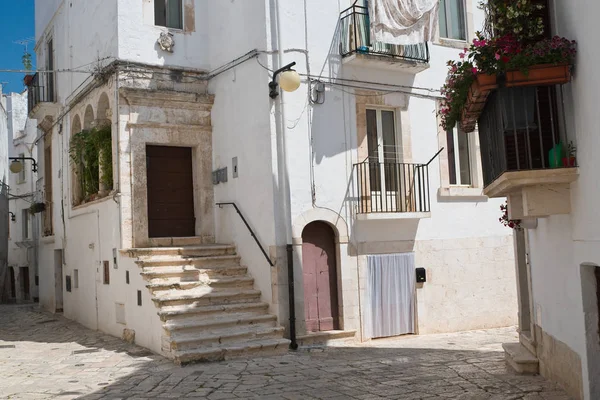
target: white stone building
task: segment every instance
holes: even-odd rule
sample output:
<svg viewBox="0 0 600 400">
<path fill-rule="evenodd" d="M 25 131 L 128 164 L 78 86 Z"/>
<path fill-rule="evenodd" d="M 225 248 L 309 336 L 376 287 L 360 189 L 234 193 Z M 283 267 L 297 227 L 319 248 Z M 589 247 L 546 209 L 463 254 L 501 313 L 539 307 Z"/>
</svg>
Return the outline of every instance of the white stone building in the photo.
<svg viewBox="0 0 600 400">
<path fill-rule="evenodd" d="M 577 41 L 578 52 L 571 83 L 560 86 L 528 89 L 538 93 L 524 103 L 527 113 L 513 113 L 518 118 L 527 114 L 540 116 L 540 111 L 534 111 L 536 103 L 540 104 L 540 93 L 554 93 L 555 112 L 541 119 L 545 124 L 540 131 L 536 121 L 529 118 L 528 131 L 536 133 L 533 149 L 543 147 L 542 165 L 522 164 L 519 169 L 513 165 L 490 180 L 485 192 L 491 196 L 508 196 L 509 214 L 513 219 L 523 219 L 526 230 L 517 236 L 519 258 L 518 271 L 520 346 L 506 346 L 508 358 L 520 369 L 537 368 L 543 376 L 561 383 L 574 399 L 600 399 L 600 330 L 599 319 L 600 297 L 600 234 L 597 228 L 600 217 L 596 206 L 600 200 L 597 172 L 594 167 L 596 158 L 595 151 L 600 145 L 600 139 L 596 133 L 597 117 L 597 100 L 600 83 L 595 77 L 595 68 L 600 57 L 591 34 L 597 26 L 593 16 L 600 8 L 600 4 L 590 1 L 565 2 L 550 1 L 548 9 L 551 33 Z M 572 166 L 567 168 L 552 168 L 544 157 L 552 146 L 561 143 L 566 149 L 572 142 L 575 151 L 566 154 L 561 166 Z M 492 153 L 491 160 L 496 165 L 506 157 L 500 153 Z M 575 162 L 566 163 L 567 157 L 575 157 Z M 480 119 L 480 133 L 485 133 Z M 487 172 L 484 164 L 484 175 L 495 176 Z"/>
<path fill-rule="evenodd" d="M 23 166 L 19 173 L 9 173 L 8 180 L 10 189 L 9 208 L 8 265 L 9 271 L 8 278 L 10 286 L 10 298 L 19 301 L 34 301 L 38 299 L 38 279 L 36 259 L 36 235 L 33 230 L 35 226 L 32 222 L 32 216 L 29 210 L 33 202 L 36 185 L 36 174 L 33 170 L 34 165 L 31 160 L 38 156 L 34 143 L 37 132 L 36 121 L 27 119 L 27 92 L 21 93 L 11 93 L 6 99 L 9 118 L 7 141 L 8 139 L 8 157 L 23 159 L 17 161 Z"/>
<path fill-rule="evenodd" d="M 47 1 L 36 1 L 36 54 L 40 71 L 30 88 L 30 117 L 38 120 L 39 193 L 46 208 L 36 220 L 42 235 L 39 242 L 40 304 L 88 326 L 120 336 L 180 361 L 222 358 L 253 350 L 286 351 L 289 333 L 288 249 L 294 271 L 296 332 L 303 343 L 337 337 L 360 340 L 392 334 L 445 332 L 513 325 L 516 321 L 516 297 L 512 232 L 498 223 L 500 201 L 484 197 L 477 136 L 442 132 L 436 119 L 437 95 L 446 75 L 446 59 L 455 58 L 484 19 L 473 0 L 444 3 L 442 34 L 429 43 L 405 47 L 371 43 L 368 37 L 366 8 L 352 2 L 294 1 L 125 0 Z M 378 321 L 376 299 L 385 284 L 369 280 L 375 264 L 389 254 L 398 254 L 408 278 L 393 281 L 405 311 Z M 294 61 L 303 81 L 297 91 L 269 97 L 272 72 Z M 86 137 L 100 143 L 108 130 L 112 152 L 100 150 L 93 154 L 70 150 L 78 139 L 87 150 Z M 416 267 L 425 268 L 427 282 L 414 283 Z M 386 332 L 373 328 L 377 323 L 397 326 Z"/>
<path fill-rule="evenodd" d="M 10 301 L 10 294 L 11 289 L 9 281 L 8 254 L 9 219 L 8 200 L 8 141 L 8 135 L 12 125 L 10 97 L 2 93 L 2 86 L 0 83 L 0 302 L 5 302 Z"/>
</svg>

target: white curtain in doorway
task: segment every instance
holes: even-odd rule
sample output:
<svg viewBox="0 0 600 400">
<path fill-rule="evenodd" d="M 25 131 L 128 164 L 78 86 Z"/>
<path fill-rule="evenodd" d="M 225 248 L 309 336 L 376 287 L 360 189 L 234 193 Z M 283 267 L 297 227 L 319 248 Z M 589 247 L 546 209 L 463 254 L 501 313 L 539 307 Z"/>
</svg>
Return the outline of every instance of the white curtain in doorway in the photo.
<svg viewBox="0 0 600 400">
<path fill-rule="evenodd" d="M 372 41 L 389 44 L 398 45 L 412 45 L 432 41 L 438 22 L 438 13 L 440 0 L 369 0 L 369 12 Z"/>
<path fill-rule="evenodd" d="M 366 257 L 368 262 L 365 315 L 364 334 L 367 339 L 373 338 L 386 337 L 415 333 L 415 286 L 416 276 L 414 258 L 414 252 L 404 254 L 380 255 L 370 255 Z"/>
</svg>

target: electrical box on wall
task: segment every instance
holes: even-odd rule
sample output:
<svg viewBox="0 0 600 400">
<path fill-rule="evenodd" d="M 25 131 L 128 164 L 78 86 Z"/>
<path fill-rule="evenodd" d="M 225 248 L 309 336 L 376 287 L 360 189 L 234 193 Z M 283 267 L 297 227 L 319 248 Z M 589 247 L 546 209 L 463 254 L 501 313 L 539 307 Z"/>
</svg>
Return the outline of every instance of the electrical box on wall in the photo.
<svg viewBox="0 0 600 400">
<path fill-rule="evenodd" d="M 238 178 L 238 157 L 233 157 L 232 160 L 232 174 L 233 178 Z"/>
<path fill-rule="evenodd" d="M 426 273 L 426 269 L 421 267 L 422 268 L 416 268 L 416 282 L 419 283 L 425 283 L 427 280 Z"/>
</svg>

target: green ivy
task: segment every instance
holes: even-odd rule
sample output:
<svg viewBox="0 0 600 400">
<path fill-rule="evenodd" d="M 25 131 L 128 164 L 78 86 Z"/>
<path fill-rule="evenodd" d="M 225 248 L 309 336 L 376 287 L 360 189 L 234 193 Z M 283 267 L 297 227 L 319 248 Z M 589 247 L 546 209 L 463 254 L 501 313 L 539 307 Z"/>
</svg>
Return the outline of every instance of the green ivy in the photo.
<svg viewBox="0 0 600 400">
<path fill-rule="evenodd" d="M 74 134 L 71 139 L 69 151 L 70 157 L 72 164 L 76 166 L 75 170 L 81 183 L 83 194 L 83 200 L 86 201 L 92 198 L 98 193 L 101 182 L 110 190 L 113 186 L 112 145 L 112 138 L 110 125 L 99 128 L 94 128 Z M 100 166 L 103 172 L 102 177 L 99 175 Z"/>
</svg>

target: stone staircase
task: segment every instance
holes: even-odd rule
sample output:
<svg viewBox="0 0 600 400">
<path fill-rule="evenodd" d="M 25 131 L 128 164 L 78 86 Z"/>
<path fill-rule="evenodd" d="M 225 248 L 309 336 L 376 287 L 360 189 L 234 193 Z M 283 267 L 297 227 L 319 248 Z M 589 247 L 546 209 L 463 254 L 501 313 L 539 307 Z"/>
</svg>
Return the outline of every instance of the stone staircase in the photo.
<svg viewBox="0 0 600 400">
<path fill-rule="evenodd" d="M 177 246 L 177 239 L 171 239 L 168 247 L 158 247 L 128 250 L 129 255 L 135 257 L 153 300 L 158 309 L 158 314 L 163 322 L 162 349 L 164 354 L 180 364 L 192 362 L 215 361 L 238 357 L 274 355 L 288 351 L 289 340 L 283 338 L 284 328 L 278 326 L 276 317 L 268 312 L 269 305 L 261 301 L 261 292 L 254 289 L 254 279 L 247 274 L 247 268 L 242 265 L 233 245 L 190 245 L 188 239 L 180 241 L 187 244 Z"/>
</svg>

